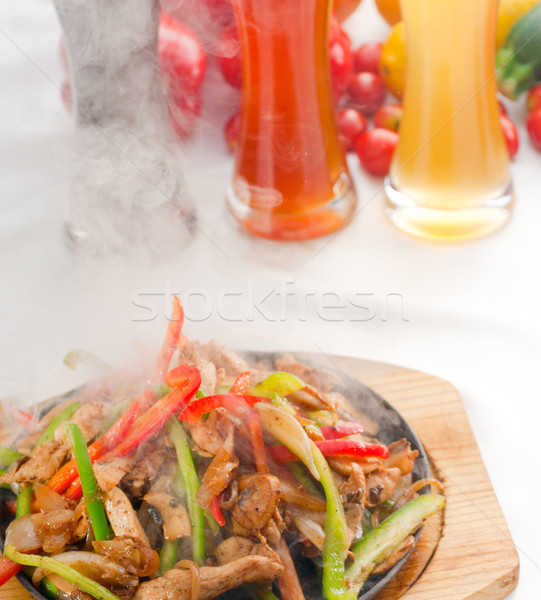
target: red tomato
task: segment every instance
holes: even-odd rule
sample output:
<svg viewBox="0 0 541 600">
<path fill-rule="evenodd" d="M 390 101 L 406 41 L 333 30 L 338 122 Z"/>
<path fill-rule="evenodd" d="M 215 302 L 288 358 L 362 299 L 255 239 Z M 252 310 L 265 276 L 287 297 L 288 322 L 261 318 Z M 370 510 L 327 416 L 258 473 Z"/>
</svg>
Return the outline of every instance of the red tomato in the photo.
<svg viewBox="0 0 541 600">
<path fill-rule="evenodd" d="M 183 94 L 172 99 L 168 106 L 170 124 L 174 132 L 179 138 L 184 139 L 190 134 L 194 127 L 200 114 L 202 105 L 201 98 L 197 92 L 193 94 Z"/>
<path fill-rule="evenodd" d="M 519 148 L 519 140 L 518 133 L 516 127 L 512 121 L 505 114 L 500 114 L 500 122 L 504 135 L 508 149 L 510 158 L 513 159 L 517 153 Z"/>
<path fill-rule="evenodd" d="M 368 42 L 358 47 L 353 53 L 354 69 L 355 72 L 371 72 L 377 74 L 379 73 L 378 67 L 383 47 L 383 43 L 379 42 Z"/>
<path fill-rule="evenodd" d="M 233 8 L 231 0 L 203 0 L 206 5 L 207 11 L 213 22 L 217 22 L 223 25 L 228 25 L 234 21 L 234 17 Z"/>
<path fill-rule="evenodd" d="M 242 60 L 240 44 L 236 26 L 234 25 L 223 31 L 218 42 L 217 58 L 220 69 L 224 78 L 229 84 L 238 89 L 242 89 Z"/>
<path fill-rule="evenodd" d="M 526 121 L 526 125 L 527 129 L 531 142 L 535 149 L 541 152 L 541 108 L 538 108 L 529 113 Z"/>
<path fill-rule="evenodd" d="M 329 56 L 334 100 L 336 104 L 343 95 L 346 90 L 349 79 L 353 71 L 353 58 L 351 48 L 351 40 L 345 31 L 338 25 L 337 33 L 330 38 L 329 45 Z"/>
<path fill-rule="evenodd" d="M 501 114 L 507 115 L 507 111 L 506 107 L 503 103 L 502 101 L 498 100 L 498 104 L 500 113 Z"/>
<path fill-rule="evenodd" d="M 403 109 L 401 104 L 386 104 L 378 109 L 374 116 L 374 124 L 376 128 L 382 128 L 394 131 L 398 131 L 402 117 Z"/>
<path fill-rule="evenodd" d="M 400 136 L 396 132 L 386 129 L 376 128 L 361 135 L 357 141 L 355 149 L 357 155 L 364 169 L 374 175 L 383 176 L 389 173 L 392 157 Z"/>
<path fill-rule="evenodd" d="M 170 88 L 180 87 L 183 91 L 193 93 L 199 90 L 205 77 L 207 62 L 206 56 L 200 41 L 193 31 L 173 17 L 162 11 L 160 19 L 158 38 L 158 43 L 160 66 L 162 73 Z"/>
<path fill-rule="evenodd" d="M 373 114 L 383 103 L 386 93 L 385 85 L 382 78 L 378 75 L 368 72 L 354 73 L 349 79 L 347 90 L 352 106 L 359 110 L 363 113 L 369 115 Z"/>
<path fill-rule="evenodd" d="M 355 150 L 355 144 L 360 135 L 364 133 L 367 129 L 368 125 L 366 117 L 361 113 L 355 109 L 351 108 L 344 108 L 336 112 L 340 135 L 344 142 L 345 147 L 348 152 Z"/>
<path fill-rule="evenodd" d="M 236 113 L 228 120 L 224 127 L 224 134 L 225 140 L 228 146 L 231 151 L 235 151 L 238 143 L 239 132 L 240 126 L 240 113 Z"/>
<path fill-rule="evenodd" d="M 531 112 L 541 107 L 541 84 L 538 84 L 529 90 L 526 100 L 526 107 L 528 112 Z"/>
</svg>

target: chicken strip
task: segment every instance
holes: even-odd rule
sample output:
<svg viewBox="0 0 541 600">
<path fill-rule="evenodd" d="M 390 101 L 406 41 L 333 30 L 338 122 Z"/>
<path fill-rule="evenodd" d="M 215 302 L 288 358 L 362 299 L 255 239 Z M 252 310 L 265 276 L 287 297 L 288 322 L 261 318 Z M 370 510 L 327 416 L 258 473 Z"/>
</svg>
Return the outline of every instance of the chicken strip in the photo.
<svg viewBox="0 0 541 600">
<path fill-rule="evenodd" d="M 199 570 L 199 587 L 198 600 L 209 600 L 243 584 L 259 581 L 270 581 L 278 577 L 283 572 L 283 567 L 279 559 L 275 556 L 249 555 L 216 567 L 203 566 Z M 162 577 L 142 583 L 134 596 L 135 600 L 191 600 L 193 575 L 191 571 L 178 568 L 172 568 Z"/>
<path fill-rule="evenodd" d="M 116 486 L 105 495 L 104 505 L 106 513 L 112 528 L 116 536 L 127 536 L 136 539 L 146 546 L 150 546 L 148 538 L 144 530 L 130 501 L 124 492 Z"/>
<path fill-rule="evenodd" d="M 51 442 L 46 442 L 36 447 L 29 458 L 24 462 L 12 473 L 6 473 L 0 477 L 0 483 L 29 483 L 44 482 L 50 479 L 59 468 L 65 459 L 67 455 L 69 448 L 65 443 Z"/>
</svg>

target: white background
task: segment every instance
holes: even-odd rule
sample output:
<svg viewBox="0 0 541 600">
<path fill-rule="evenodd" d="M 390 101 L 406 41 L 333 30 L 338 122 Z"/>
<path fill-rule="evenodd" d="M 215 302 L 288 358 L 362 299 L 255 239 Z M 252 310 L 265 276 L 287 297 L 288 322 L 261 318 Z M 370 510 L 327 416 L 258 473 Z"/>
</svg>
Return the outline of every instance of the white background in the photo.
<svg viewBox="0 0 541 600">
<path fill-rule="evenodd" d="M 64 78 L 58 55 L 60 31 L 51 3 L 30 0 L 0 4 L 0 283 L 0 395 L 27 404 L 69 387 L 84 375 L 74 375 L 62 365 L 62 356 L 73 347 L 89 348 L 117 366 L 155 352 L 164 330 L 172 292 L 179 292 L 185 301 L 188 318 L 185 330 L 189 338 L 215 338 L 237 348 L 321 351 L 395 363 L 444 377 L 458 388 L 521 559 L 521 578 L 512 600 L 528 600 L 538 596 L 541 568 L 539 501 L 541 494 L 537 440 L 540 420 L 541 311 L 541 200 L 539 192 L 540 155 L 531 149 L 525 132 L 523 100 L 510 108 L 521 134 L 521 147 L 512 167 L 518 204 L 507 228 L 486 239 L 455 245 L 434 245 L 399 234 L 385 218 L 380 180 L 362 174 L 354 156 L 349 157 L 362 208 L 352 224 L 335 237 L 294 244 L 279 244 L 252 238 L 240 231 L 225 211 L 224 190 L 233 164 L 220 135 L 223 116 L 206 113 L 198 135 L 185 148 L 184 172 L 197 207 L 200 233 L 182 255 L 166 265 L 86 264 L 73 257 L 63 245 L 62 228 L 69 190 L 64 151 L 73 131 L 73 122 L 61 103 L 59 89 Z M 346 26 L 355 42 L 385 38 L 389 29 L 376 13 L 370 0 L 366 0 Z"/>
</svg>

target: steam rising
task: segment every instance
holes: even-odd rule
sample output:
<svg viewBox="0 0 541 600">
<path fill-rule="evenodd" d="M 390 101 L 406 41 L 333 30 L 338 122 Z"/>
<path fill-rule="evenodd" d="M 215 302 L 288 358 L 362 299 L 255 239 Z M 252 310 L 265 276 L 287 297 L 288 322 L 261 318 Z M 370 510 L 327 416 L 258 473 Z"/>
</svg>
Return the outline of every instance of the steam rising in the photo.
<svg viewBox="0 0 541 600">
<path fill-rule="evenodd" d="M 157 36 L 159 17 L 159 5 L 155 0 L 141 0 L 134 4 L 115 0 L 54 0 L 63 30 L 68 54 L 77 124 L 74 146 L 68 236 L 77 248 L 83 248 L 86 253 L 99 256 L 130 255 L 137 258 L 160 257 L 177 253 L 189 239 L 194 220 L 192 203 L 187 193 L 182 174 L 182 158 L 178 143 L 172 137 L 167 118 L 167 104 L 157 62 Z"/>
</svg>

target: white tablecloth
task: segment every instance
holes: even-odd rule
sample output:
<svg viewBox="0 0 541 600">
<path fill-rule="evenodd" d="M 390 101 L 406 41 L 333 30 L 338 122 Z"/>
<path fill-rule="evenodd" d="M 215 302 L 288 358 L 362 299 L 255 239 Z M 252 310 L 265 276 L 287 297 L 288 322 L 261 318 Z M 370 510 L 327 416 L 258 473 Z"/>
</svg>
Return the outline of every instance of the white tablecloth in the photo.
<svg viewBox="0 0 541 600">
<path fill-rule="evenodd" d="M 184 299 L 187 313 L 186 334 L 198 339 L 216 338 L 237 348 L 302 350 L 356 356 L 408 366 L 446 378 L 458 388 L 521 559 L 521 578 L 512 600 L 532 600 L 541 584 L 541 552 L 538 506 L 541 489 L 535 442 L 541 419 L 540 396 L 541 201 L 539 194 L 540 155 L 531 150 L 525 130 L 523 101 L 510 108 L 521 134 L 521 148 L 512 167 L 517 199 L 514 215 L 507 228 L 486 239 L 454 245 L 435 245 L 409 238 L 395 230 L 384 215 L 381 181 L 361 173 L 355 156 L 350 157 L 362 208 L 352 224 L 335 237 L 287 245 L 251 238 L 236 227 L 224 208 L 224 190 L 233 164 L 221 139 L 221 127 L 208 121 L 187 148 L 183 169 L 197 207 L 201 232 L 176 261 L 152 268 L 115 264 L 87 265 L 72 257 L 63 243 L 62 230 L 69 183 L 64 165 L 64 149 L 74 125 L 61 103 L 59 91 L 63 79 L 58 50 L 60 31 L 51 3 L 23 0 L 0 5 L 0 164 L 1 180 L 0 257 L 1 286 L 0 305 L 0 395 L 30 403 L 71 386 L 86 374 L 72 374 L 60 361 L 67 350 L 77 347 L 89 348 L 117 366 L 154 352 L 164 331 L 171 293 L 178 292 Z M 389 28 L 376 14 L 371 0 L 366 0 L 347 26 L 354 40 L 384 39 Z"/>
</svg>

